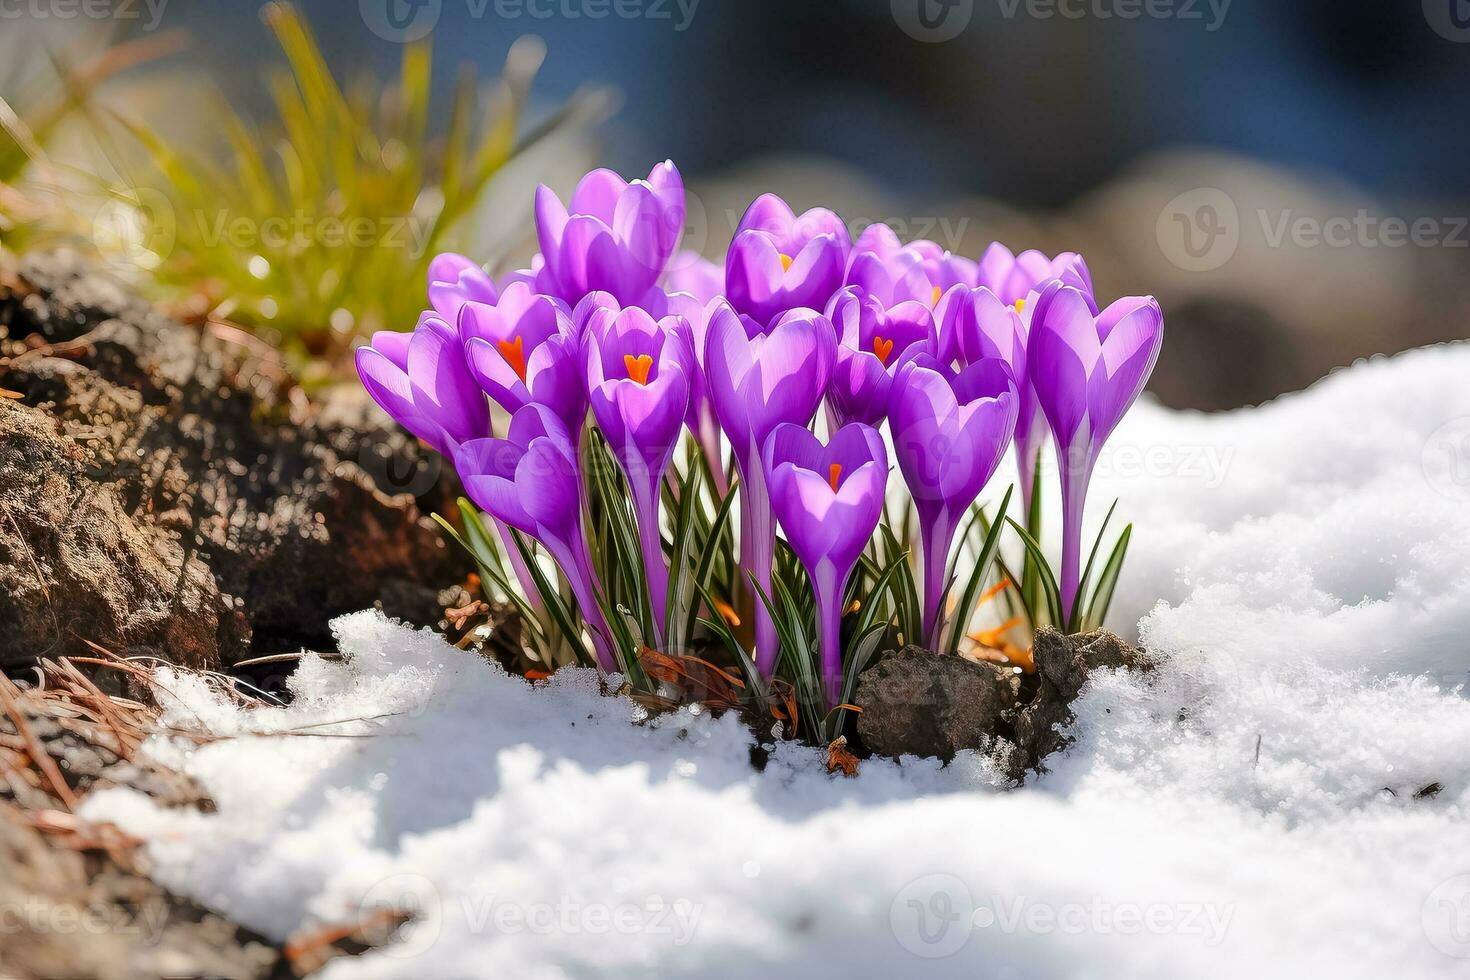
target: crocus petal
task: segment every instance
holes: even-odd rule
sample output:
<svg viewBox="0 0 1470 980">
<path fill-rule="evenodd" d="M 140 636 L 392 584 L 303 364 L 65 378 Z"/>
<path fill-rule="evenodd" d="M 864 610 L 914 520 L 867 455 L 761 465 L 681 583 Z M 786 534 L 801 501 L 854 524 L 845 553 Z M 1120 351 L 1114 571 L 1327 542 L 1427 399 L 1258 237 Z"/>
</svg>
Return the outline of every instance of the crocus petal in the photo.
<svg viewBox="0 0 1470 980">
<path fill-rule="evenodd" d="M 782 422 L 806 423 L 813 416 L 829 383 L 836 358 L 836 335 L 831 323 L 826 317 L 808 310 L 796 310 L 788 313 L 778 320 L 769 333 L 755 340 L 757 366 L 741 387 L 750 399 L 751 437 L 757 447 L 763 444 L 772 428 Z"/>
<path fill-rule="evenodd" d="M 772 322 L 782 314 L 798 308 L 824 309 L 840 285 L 845 258 L 842 248 L 831 235 L 819 236 L 808 241 L 797 254 L 780 253 L 778 243 L 770 236 L 760 231 L 744 231 L 737 236 L 727 257 L 726 279 L 727 299 L 736 310 L 764 324 Z M 790 268 L 785 267 L 782 255 L 792 260 Z"/>
<path fill-rule="evenodd" d="M 521 505 L 537 524 L 541 532 L 568 541 L 573 535 L 575 526 L 580 519 L 580 505 L 578 479 L 574 463 L 563 446 L 553 439 L 543 437 L 532 441 L 517 466 L 515 482 L 522 495 Z"/>
<path fill-rule="evenodd" d="M 665 278 L 665 288 L 671 293 L 686 293 L 700 305 L 706 305 L 724 292 L 724 268 L 693 252 L 685 251 L 674 255 L 670 261 Z"/>
<path fill-rule="evenodd" d="M 443 452 L 442 446 L 446 447 L 441 430 L 427 419 L 414 405 L 412 390 L 405 370 L 392 362 L 388 357 L 372 347 L 359 347 L 355 354 L 356 367 L 360 378 L 370 397 L 392 418 L 415 436 Z"/>
<path fill-rule="evenodd" d="M 585 333 L 589 320 L 600 310 L 608 310 L 614 315 L 622 311 L 622 307 L 615 296 L 608 292 L 599 290 L 588 293 L 576 306 L 571 315 L 571 334 L 580 339 Z"/>
<path fill-rule="evenodd" d="M 842 426 L 825 447 L 804 427 L 788 423 L 778 426 L 767 441 L 763 462 L 771 476 L 773 506 L 795 550 L 809 568 L 824 559 L 833 562 L 844 578 L 872 534 L 881 515 L 888 470 L 887 452 L 881 436 L 870 426 L 855 424 Z M 839 487 L 833 490 L 834 473 L 839 480 Z"/>
<path fill-rule="evenodd" d="M 644 459 L 661 471 L 671 457 L 682 429 L 688 396 L 688 383 L 681 369 L 671 363 L 658 378 L 645 385 L 626 380 L 613 382 L 612 403 L 627 428 L 629 438 L 637 447 Z"/>
<path fill-rule="evenodd" d="M 616 242 L 608 225 L 596 217 L 573 213 L 566 221 L 559 247 L 554 273 L 564 299 L 574 295 L 577 299 L 594 289 L 606 288 L 606 282 L 589 285 L 592 264 L 590 254 L 595 242 L 605 239 L 603 256 L 616 250 Z M 595 270 L 610 279 L 608 265 L 616 267 L 616 260 L 600 259 Z M 607 290 L 617 295 L 616 289 Z"/>
<path fill-rule="evenodd" d="M 522 504 L 521 493 L 515 482 L 516 467 L 525 452 L 524 448 L 504 439 L 487 439 L 468 441 L 461 445 L 454 458 L 457 471 L 470 497 L 481 508 L 506 524 L 533 536 L 538 534 L 538 524 Z"/>
<path fill-rule="evenodd" d="M 442 253 L 431 261 L 428 272 L 428 294 L 431 305 L 447 324 L 456 327 L 462 306 L 469 301 L 494 305 L 500 297 L 496 285 L 489 275 L 476 263 L 464 256 L 453 253 Z"/>
<path fill-rule="evenodd" d="M 589 172 L 580 180 L 571 197 L 568 208 L 569 213 L 589 215 L 598 219 L 611 226 L 617 206 L 630 185 L 613 171 L 599 167 Z"/>
<path fill-rule="evenodd" d="M 481 337 L 473 337 L 465 343 L 465 354 L 472 376 L 483 391 L 505 410 L 513 413 L 528 404 L 531 398 L 530 393 L 518 371 L 509 363 L 498 348 Z"/>
<path fill-rule="evenodd" d="M 745 323 L 723 300 L 717 301 L 709 321 L 703 358 L 710 397 L 718 420 L 733 445 L 740 446 L 743 451 L 751 444 L 749 410 L 742 393 L 747 378 L 754 370 L 754 356 Z"/>
<path fill-rule="evenodd" d="M 1085 296 L 1081 292 L 1058 281 L 1048 286 L 1038 298 L 1028 342 L 1028 366 L 1029 378 L 1059 445 L 1069 446 L 1086 416 L 1089 369 L 1102 355 L 1095 324 Z"/>
<path fill-rule="evenodd" d="M 458 335 L 444 323 L 436 319 L 427 319 L 415 332 L 409 346 L 407 373 L 416 408 L 443 430 L 450 446 L 489 434 L 489 410 L 483 394 L 466 364 Z"/>
<path fill-rule="evenodd" d="M 370 346 L 402 370 L 406 371 L 409 343 L 412 337 L 412 332 L 394 331 L 378 331 L 373 334 L 370 341 Z"/>
<path fill-rule="evenodd" d="M 1156 364 L 1162 346 L 1163 318 L 1157 302 L 1151 297 L 1144 297 L 1140 303 L 1133 298 L 1119 301 L 1104 311 L 1103 317 L 1113 314 L 1103 346 L 1099 363 L 1089 379 L 1087 397 L 1092 440 L 1097 447 L 1108 437 L 1141 392 Z M 1101 316 L 1097 324 L 1100 334 L 1105 328 Z"/>
<path fill-rule="evenodd" d="M 569 213 L 557 195 L 547 186 L 539 185 L 535 197 L 535 222 L 541 255 L 548 271 L 555 275 L 559 268 L 562 240 Z"/>
<path fill-rule="evenodd" d="M 875 354 L 842 347 L 839 351 L 828 393 L 831 408 L 835 411 L 839 423 L 860 422 L 871 425 L 879 423 L 887 414 L 887 406 L 893 377 Z"/>
<path fill-rule="evenodd" d="M 948 293 L 942 301 L 943 315 L 940 328 L 942 359 L 958 359 L 966 364 L 989 357 L 999 357 L 1011 365 L 1013 374 L 1020 384 L 1025 381 L 1025 335 L 1021 315 L 985 286 L 968 291 L 962 287 Z"/>
<path fill-rule="evenodd" d="M 916 504 L 957 514 L 968 508 L 990 478 L 1009 445 L 1020 401 L 1004 363 L 991 360 L 973 364 L 952 381 L 936 370 L 916 360 L 902 368 L 896 378 L 890 404 L 890 421 L 896 455 Z"/>
<path fill-rule="evenodd" d="M 1000 242 L 992 242 L 980 258 L 978 265 L 978 284 L 985 286 L 998 293 L 1013 269 L 1016 259 L 1010 249 Z"/>
<path fill-rule="evenodd" d="M 586 394 L 580 369 L 579 344 L 572 336 L 559 334 L 549 338 L 532 353 L 527 363 L 527 381 L 525 387 L 534 403 L 545 405 L 553 411 L 571 434 L 581 429 L 587 408 Z"/>
<path fill-rule="evenodd" d="M 762 460 L 771 478 L 772 504 L 791 545 L 811 572 L 823 560 L 833 563 L 843 580 L 872 534 L 881 515 L 888 468 L 887 453 L 880 435 L 869 426 L 855 424 L 842 427 L 825 446 L 800 425 L 784 424 L 776 428 L 767 441 Z M 840 483 L 836 490 L 832 485 L 834 478 Z"/>
<path fill-rule="evenodd" d="M 662 225 L 664 213 L 663 205 L 653 190 L 646 185 L 634 184 L 618 200 L 612 224 L 614 234 L 626 256 L 634 263 L 650 273 L 650 281 L 662 272 L 668 256 L 662 250 L 669 233 Z"/>
</svg>

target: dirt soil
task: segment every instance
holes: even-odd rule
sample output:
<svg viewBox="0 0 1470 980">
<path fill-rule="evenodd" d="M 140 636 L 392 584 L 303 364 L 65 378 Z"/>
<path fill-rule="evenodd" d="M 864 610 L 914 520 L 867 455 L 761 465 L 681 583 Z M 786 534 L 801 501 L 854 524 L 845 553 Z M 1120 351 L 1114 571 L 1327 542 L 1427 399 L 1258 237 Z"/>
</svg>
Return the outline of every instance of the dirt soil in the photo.
<svg viewBox="0 0 1470 980">
<path fill-rule="evenodd" d="M 288 977 L 308 974 L 333 957 L 367 948 L 355 927 L 300 937 L 281 947 L 151 882 L 141 842 L 75 815 L 87 792 L 123 784 L 170 805 L 211 809 L 212 803 L 191 781 L 151 763 L 138 747 L 158 727 L 145 670 L 154 658 L 212 674 L 212 683 L 233 692 L 243 658 L 331 647 L 330 618 L 378 604 L 391 614 L 423 625 L 440 621 L 439 588 L 463 580 L 469 565 L 446 544 L 427 513 L 449 510 L 456 487 L 435 456 L 399 431 L 353 383 L 305 397 L 271 349 L 229 325 L 175 323 L 77 257 L 60 251 L 17 259 L 0 254 L 0 977 Z"/>
<path fill-rule="evenodd" d="M 69 253 L 48 253 L 0 265 L 0 635 L 0 667 L 14 669 L 42 657 L 86 655 L 95 644 L 121 655 L 150 655 L 199 669 L 225 669 L 247 656 L 330 648 L 329 619 L 382 602 L 389 612 L 423 624 L 438 620 L 437 588 L 460 580 L 467 568 L 426 515 L 446 508 L 453 486 L 434 455 L 400 432 L 353 383 L 307 398 L 290 381 L 272 350 L 227 324 L 176 324 Z"/>
</svg>

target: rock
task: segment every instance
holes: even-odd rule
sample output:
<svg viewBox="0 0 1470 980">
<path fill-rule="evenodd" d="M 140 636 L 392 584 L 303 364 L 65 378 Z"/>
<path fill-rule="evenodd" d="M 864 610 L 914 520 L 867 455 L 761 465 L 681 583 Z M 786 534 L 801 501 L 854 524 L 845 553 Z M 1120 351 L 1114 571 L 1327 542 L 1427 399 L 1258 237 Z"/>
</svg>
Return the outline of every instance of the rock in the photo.
<svg viewBox="0 0 1470 980">
<path fill-rule="evenodd" d="M 130 856 L 97 849 L 58 847 L 11 804 L 0 803 L 0 906 L 8 910 L 5 937 L 0 946 L 0 977 L 93 977 L 126 980 L 165 976 L 219 976 L 257 978 L 291 976 L 279 947 L 193 902 L 171 894 L 137 871 Z"/>
<path fill-rule="evenodd" d="M 220 669 L 249 655 L 331 647 L 328 619 L 382 601 L 390 613 L 421 623 L 437 621 L 436 593 L 469 570 L 426 514 L 452 506 L 452 473 L 382 415 L 354 384 L 323 393 L 309 403 L 287 377 L 273 351 L 234 328 L 185 326 L 164 317 L 66 252 L 27 257 L 0 273 L 0 387 L 21 397 L 0 399 L 0 667 L 22 665 L 37 658 L 87 654 L 89 640 L 120 654 L 149 654 L 195 668 Z"/>
<path fill-rule="evenodd" d="M 960 749 L 988 752 L 1002 771 L 1018 782 L 1030 771 L 1044 771 L 1044 759 L 1070 744 L 1063 732 L 1073 718 L 1071 707 L 1094 671 L 1107 668 L 1149 671 L 1154 661 L 1107 630 L 1069 637 L 1045 627 L 1037 633 L 1033 653 L 1038 672 L 1023 677 L 1007 667 L 950 656 L 942 656 L 912 645 L 888 654 L 860 675 L 853 702 L 861 709 L 854 726 L 864 752 L 895 758 L 906 754 L 950 761 Z"/>
<path fill-rule="evenodd" d="M 279 977 L 289 975 L 281 949 L 193 902 L 173 895 L 148 879 L 146 859 L 138 841 L 111 824 L 95 824 L 74 815 L 69 809 L 97 789 L 123 785 L 152 797 L 157 805 L 212 810 L 213 805 L 195 781 L 158 763 L 138 747 L 157 722 L 156 712 L 129 702 L 107 699 L 65 668 L 52 667 L 43 686 L 22 690 L 0 676 L 0 829 L 0 907 L 6 914 L 0 933 L 0 976 L 132 978 L 179 976 Z"/>
<path fill-rule="evenodd" d="M 998 757 L 1008 772 L 1018 780 L 1028 770 L 1042 770 L 1045 757 L 1070 745 L 1070 739 L 1062 733 L 1073 718 L 1071 707 L 1094 671 L 1103 669 L 1150 670 L 1154 664 L 1145 652 L 1131 647 L 1110 631 L 1100 630 L 1086 634 L 1067 636 L 1051 628 L 1043 628 L 1035 634 L 1033 654 L 1037 669 L 1035 694 L 1015 713 L 1009 744 L 1001 747 Z"/>
<path fill-rule="evenodd" d="M 956 656 L 943 656 L 913 645 L 888 655 L 860 675 L 854 700 L 861 709 L 856 725 L 864 747 L 874 754 L 895 758 L 904 755 L 936 757 L 949 762 L 959 750 L 983 748 L 996 733 L 1004 711 L 1015 707 L 1019 682 L 1013 671 L 997 665 L 978 663 Z"/>
</svg>

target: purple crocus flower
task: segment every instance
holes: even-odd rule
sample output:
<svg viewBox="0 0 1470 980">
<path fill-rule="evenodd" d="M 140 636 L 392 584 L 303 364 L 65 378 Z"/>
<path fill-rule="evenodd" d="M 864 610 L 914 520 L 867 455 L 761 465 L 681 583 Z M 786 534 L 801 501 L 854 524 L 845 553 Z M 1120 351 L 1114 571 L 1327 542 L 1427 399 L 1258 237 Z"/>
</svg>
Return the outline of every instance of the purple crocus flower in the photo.
<svg viewBox="0 0 1470 980">
<path fill-rule="evenodd" d="M 822 675 L 829 699 L 839 695 L 842 679 L 840 627 L 846 581 L 882 516 L 888 472 L 887 450 L 879 433 L 868 425 L 853 423 L 838 430 L 825 447 L 803 426 L 783 423 L 774 430 L 766 445 L 764 460 L 775 515 L 813 584 L 819 625 Z"/>
<path fill-rule="evenodd" d="M 1035 426 L 1037 415 L 1034 394 L 1030 392 L 1026 363 L 1026 318 L 1014 306 L 1005 304 L 989 287 L 967 288 L 962 286 L 948 290 L 935 313 L 939 323 L 940 360 L 946 364 L 956 361 L 963 366 L 988 358 L 998 358 L 1007 364 L 1017 384 L 1020 404 L 1014 437 L 1024 513 L 1029 513 L 1039 439 L 1044 438 L 1044 421 L 1040 433 Z"/>
<path fill-rule="evenodd" d="M 529 404 L 514 413 L 505 439 L 477 439 L 462 444 L 454 460 L 469 496 L 493 517 L 535 538 L 546 548 L 564 572 L 576 598 L 579 612 L 590 626 L 599 662 L 606 672 L 618 669 L 607 623 L 602 613 L 595 586 L 596 579 L 583 524 L 582 480 L 572 437 L 555 413 L 543 405 Z"/>
<path fill-rule="evenodd" d="M 488 404 L 466 361 L 460 337 L 436 314 L 424 313 L 416 330 L 410 334 L 385 331 L 375 334 L 370 346 L 360 347 L 356 353 L 357 370 L 367 391 L 394 419 L 452 461 L 461 443 L 490 436 L 491 428 Z M 503 522 L 491 521 L 505 545 L 508 558 L 526 597 L 539 607 L 542 599 Z"/>
<path fill-rule="evenodd" d="M 820 404 L 836 359 L 836 334 L 829 319 L 811 310 L 793 310 L 779 317 L 767 333 L 756 320 L 738 315 L 722 302 L 711 315 L 705 344 L 704 365 L 714 412 L 733 449 L 741 481 L 742 532 L 741 537 L 742 566 L 769 596 L 774 548 L 774 530 L 762 459 L 763 448 L 772 431 L 781 423 L 808 424 Z M 777 651 L 775 627 L 762 603 L 756 602 L 757 667 L 768 677 L 774 668 Z"/>
<path fill-rule="evenodd" d="M 849 286 L 838 293 L 831 304 L 831 319 L 840 339 L 834 373 L 828 389 L 829 405 L 837 426 L 851 421 L 879 425 L 887 415 L 893 377 L 901 366 L 919 355 L 936 356 L 938 344 L 932 311 L 923 302 L 908 300 L 890 306 L 876 296 L 862 292 L 859 287 Z"/>
<path fill-rule="evenodd" d="M 701 305 L 707 304 L 725 293 L 725 271 L 723 266 L 716 264 L 693 252 L 683 250 L 672 258 L 664 277 L 663 287 L 669 293 L 682 293 L 690 296 Z"/>
<path fill-rule="evenodd" d="M 847 270 L 845 282 L 889 305 L 907 301 L 921 302 L 930 307 L 935 307 L 944 293 L 955 285 L 974 285 L 977 274 L 976 263 L 953 255 L 933 242 L 920 239 L 903 246 L 891 228 L 884 224 L 874 224 L 866 228 L 853 247 Z"/>
<path fill-rule="evenodd" d="M 1061 252 L 1054 259 L 1037 250 L 1027 250 L 1017 255 L 1000 242 L 993 242 L 979 260 L 977 284 L 988 287 L 1007 305 L 1024 304 L 1029 294 L 1049 280 L 1060 279 L 1090 295 L 1093 291 L 1090 271 L 1081 256 L 1074 252 Z"/>
<path fill-rule="evenodd" d="M 461 309 L 468 301 L 495 306 L 499 299 L 499 292 L 494 281 L 478 264 L 465 256 L 453 253 L 442 253 L 432 260 L 428 269 L 428 295 L 431 306 L 445 323 L 457 327 Z"/>
<path fill-rule="evenodd" d="M 1163 317 L 1158 302 L 1151 296 L 1122 298 L 1098 313 L 1086 292 L 1057 280 L 1043 289 L 1035 305 L 1028 350 L 1032 384 L 1055 441 L 1062 488 L 1063 548 L 1059 587 L 1065 616 L 1075 618 L 1079 584 L 1082 525 L 1088 485 L 1103 444 L 1141 392 L 1158 360 L 1163 338 Z"/>
<path fill-rule="evenodd" d="M 1010 443 L 1017 415 L 1019 397 L 1009 367 L 1000 359 L 988 358 L 975 362 L 951 378 L 938 361 L 921 358 L 904 365 L 895 380 L 889 413 L 894 449 L 920 518 L 924 593 L 923 629 L 930 646 L 938 646 L 942 601 L 947 588 L 948 554 L 958 525 L 994 473 Z"/>
<path fill-rule="evenodd" d="M 555 299 L 534 293 L 523 283 L 511 283 L 494 307 L 470 301 L 461 309 L 459 329 L 471 373 L 487 394 L 511 414 L 533 402 L 549 406 L 573 435 L 579 436 L 588 405 L 580 368 L 579 348 L 567 309 Z"/>
<path fill-rule="evenodd" d="M 599 289 L 610 293 L 624 304 L 636 304 L 659 279 L 681 236 L 685 215 L 685 192 L 680 174 L 670 161 L 655 166 L 647 179 L 628 182 L 607 169 L 594 170 L 581 179 L 567 206 L 546 186 L 538 187 L 535 206 L 536 224 L 544 267 L 538 281 L 572 307 L 588 293 Z"/>
<path fill-rule="evenodd" d="M 797 217 L 783 200 L 768 193 L 754 201 L 742 219 L 726 259 L 725 284 L 727 300 L 736 311 L 766 326 L 788 311 L 800 308 L 823 310 L 833 294 L 841 286 L 850 247 L 850 237 L 839 217 L 828 209 L 813 209 Z"/>
<path fill-rule="evenodd" d="M 684 425 L 689 396 L 689 369 L 684 359 L 687 349 L 678 317 L 656 321 L 642 309 L 629 308 L 618 313 L 600 309 L 590 319 L 584 344 L 586 379 L 593 414 L 628 479 L 634 504 L 656 631 L 661 639 L 665 620 L 668 579 L 660 531 L 660 485 Z"/>
<path fill-rule="evenodd" d="M 441 454 L 451 458 L 462 442 L 487 436 L 490 431 L 489 407 L 466 363 L 458 335 L 437 314 L 425 312 L 411 334 L 383 330 L 375 334 L 368 346 L 359 347 L 355 355 L 357 371 L 369 395 L 396 421 Z"/>
<path fill-rule="evenodd" d="M 1059 280 L 1080 290 L 1087 296 L 1090 308 L 1096 313 L 1091 275 L 1084 258 L 1076 252 L 1061 252 L 1053 259 L 1038 251 L 1028 250 L 1015 257 L 1003 244 L 993 242 L 980 261 L 979 281 L 1005 304 L 1017 310 L 1023 336 L 1029 337 L 1034 305 L 1041 289 L 1050 281 Z M 1038 458 L 1047 436 L 1047 423 L 1040 410 L 1035 391 L 1028 378 L 1017 372 L 1021 403 L 1016 432 L 1015 452 L 1021 490 L 1023 513 L 1030 515 Z M 952 349 L 949 354 L 965 361 L 964 351 Z M 993 328 L 997 318 L 991 305 L 990 315 Z M 941 329 L 941 344 L 946 339 Z"/>
</svg>

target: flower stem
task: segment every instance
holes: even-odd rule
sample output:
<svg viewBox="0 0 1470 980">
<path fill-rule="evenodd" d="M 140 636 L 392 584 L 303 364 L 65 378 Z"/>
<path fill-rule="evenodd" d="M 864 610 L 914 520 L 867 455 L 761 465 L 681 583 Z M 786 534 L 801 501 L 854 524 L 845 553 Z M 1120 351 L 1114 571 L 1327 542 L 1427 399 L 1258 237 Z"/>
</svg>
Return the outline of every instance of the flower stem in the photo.
<svg viewBox="0 0 1470 980">
<path fill-rule="evenodd" d="M 925 640 L 931 649 L 938 650 L 942 623 L 942 603 L 944 598 L 949 551 L 956 528 L 955 521 L 949 517 L 947 508 L 941 506 L 936 509 L 925 507 L 920 510 L 922 573 L 924 595 L 923 618 L 923 631 Z"/>
<path fill-rule="evenodd" d="M 1092 473 L 1093 461 L 1089 454 L 1073 460 L 1067 457 L 1077 455 L 1058 449 L 1058 457 L 1061 474 L 1061 493 L 1063 516 L 1062 558 L 1059 583 L 1061 611 L 1067 622 L 1056 624 L 1058 629 L 1069 631 L 1076 627 L 1078 617 L 1080 565 L 1082 546 L 1082 531 L 1087 492 Z"/>
<path fill-rule="evenodd" d="M 533 608 L 539 611 L 543 608 L 543 600 L 531 574 L 512 536 L 510 528 L 502 521 L 490 515 L 486 514 L 503 542 L 510 565 L 526 598 Z"/>
<path fill-rule="evenodd" d="M 589 626 L 598 661 L 604 672 L 612 673 L 620 668 L 611 644 L 611 632 L 594 588 L 595 574 L 587 546 L 585 533 L 581 533 L 575 542 L 547 541 L 547 546 L 565 573 L 579 607 L 578 611 Z"/>
<path fill-rule="evenodd" d="M 637 520 L 639 539 L 650 597 L 655 645 L 662 646 L 666 614 L 669 573 L 664 557 L 660 528 L 660 504 L 658 492 L 658 478 L 653 478 L 651 487 L 641 480 L 629 481 L 634 484 L 633 494 Z"/>
<path fill-rule="evenodd" d="M 758 457 L 751 456 L 740 465 L 742 522 L 741 533 L 741 569 L 748 573 L 772 601 L 771 588 L 775 546 L 775 527 L 763 465 Z M 768 679 L 774 674 L 778 652 L 778 637 L 774 622 L 765 603 L 757 595 L 753 606 L 756 640 L 756 665 L 761 675 Z"/>
<path fill-rule="evenodd" d="M 712 414 L 706 413 L 700 418 L 697 438 L 713 479 L 714 489 L 721 501 L 729 492 L 729 484 L 721 449 L 720 429 Z"/>
<path fill-rule="evenodd" d="M 810 570 L 816 601 L 820 635 L 821 673 L 828 707 L 834 706 L 841 695 L 843 672 L 841 642 L 841 626 L 843 591 L 845 583 L 836 581 L 837 573 L 830 561 L 824 560 L 816 569 Z"/>
</svg>

